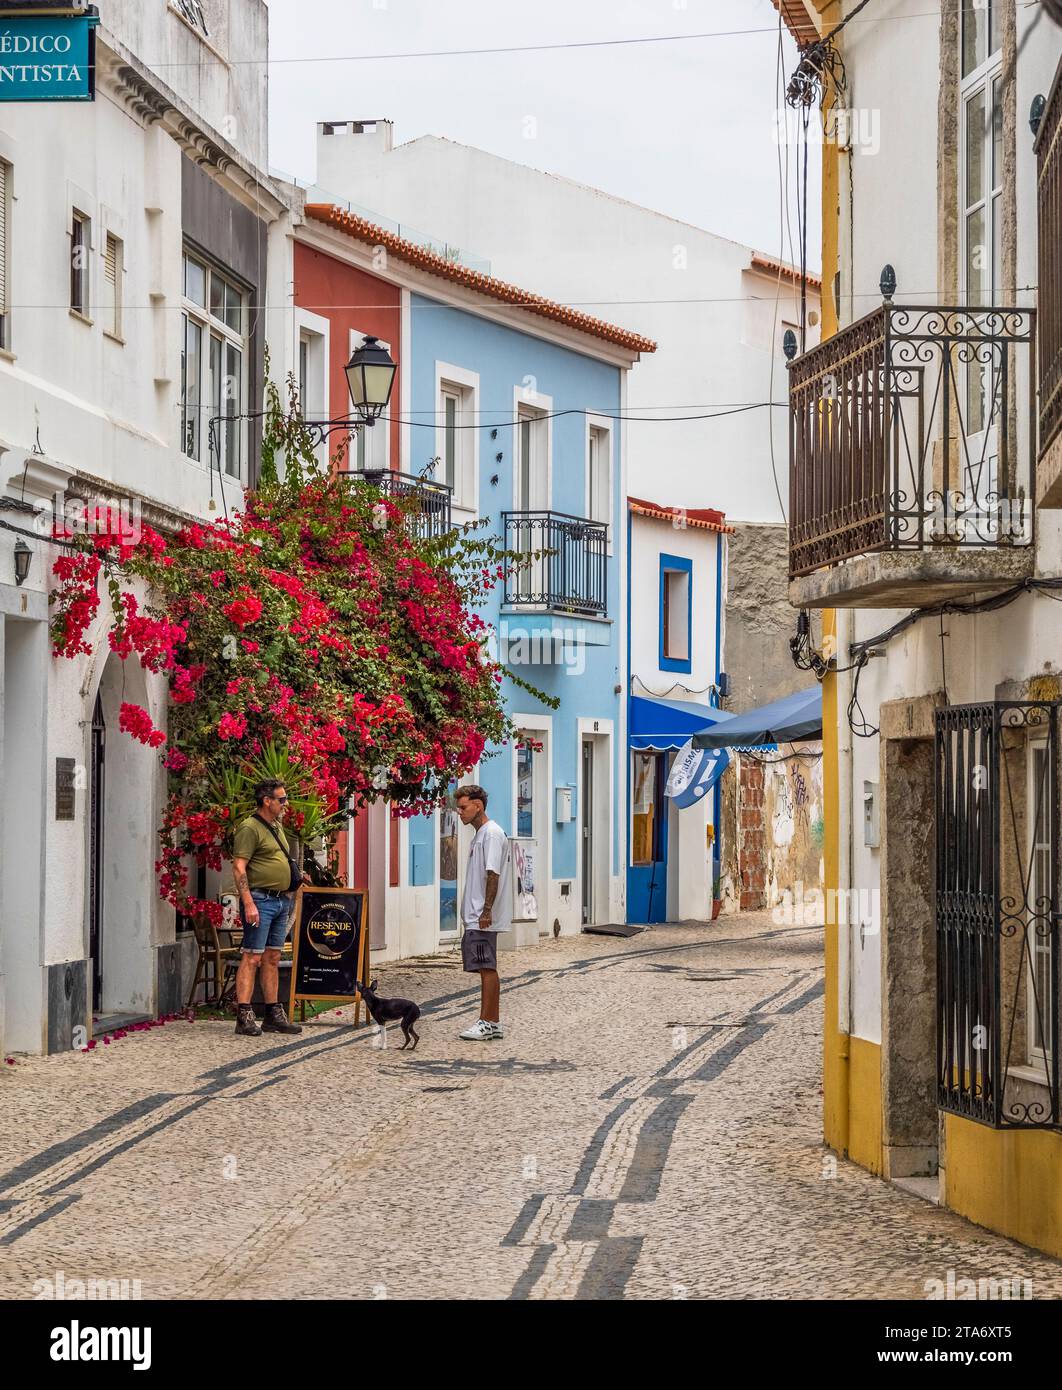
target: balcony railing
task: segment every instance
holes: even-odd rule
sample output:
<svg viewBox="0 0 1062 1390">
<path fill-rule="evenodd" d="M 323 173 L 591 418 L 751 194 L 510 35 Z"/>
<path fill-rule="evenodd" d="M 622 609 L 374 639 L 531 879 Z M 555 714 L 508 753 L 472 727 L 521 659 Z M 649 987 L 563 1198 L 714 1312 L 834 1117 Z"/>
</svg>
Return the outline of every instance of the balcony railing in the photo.
<svg viewBox="0 0 1062 1390">
<path fill-rule="evenodd" d="M 408 504 L 405 509 L 406 526 L 411 533 L 425 539 L 441 537 L 451 530 L 451 488 L 447 485 L 416 476 L 385 469 L 369 470 L 350 470 L 347 476 L 379 488 L 383 496 Z"/>
<path fill-rule="evenodd" d="M 886 551 L 1029 546 L 1032 542 L 1035 444 L 1034 310 L 1013 308 L 915 307 L 888 303 L 790 363 L 790 575 L 794 578 L 853 557 Z"/>
<path fill-rule="evenodd" d="M 607 612 L 607 564 L 608 528 L 606 524 L 552 511 L 503 512 L 506 550 L 526 559 L 507 560 L 505 567 L 505 603 L 539 607 L 544 609 L 593 616 L 604 616 Z"/>
<path fill-rule="evenodd" d="M 1040 407 L 1040 450 L 1044 452 L 1062 429 L 1062 253 L 1062 76 L 1062 66 L 1060 62 L 1037 135 L 1038 186 Z"/>
</svg>

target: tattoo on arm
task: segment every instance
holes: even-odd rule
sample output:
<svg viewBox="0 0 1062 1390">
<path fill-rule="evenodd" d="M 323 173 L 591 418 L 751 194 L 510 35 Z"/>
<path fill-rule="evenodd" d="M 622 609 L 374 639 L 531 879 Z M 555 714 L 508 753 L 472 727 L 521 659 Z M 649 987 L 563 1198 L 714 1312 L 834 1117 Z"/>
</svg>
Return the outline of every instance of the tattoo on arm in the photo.
<svg viewBox="0 0 1062 1390">
<path fill-rule="evenodd" d="M 484 899 L 484 906 L 486 910 L 492 909 L 498 890 L 500 879 L 498 874 L 488 870 L 486 876 L 486 883 Z"/>
<path fill-rule="evenodd" d="M 241 896 L 249 891 L 249 886 L 246 869 L 246 861 L 240 860 L 234 861 L 234 883 L 237 891 Z"/>
</svg>

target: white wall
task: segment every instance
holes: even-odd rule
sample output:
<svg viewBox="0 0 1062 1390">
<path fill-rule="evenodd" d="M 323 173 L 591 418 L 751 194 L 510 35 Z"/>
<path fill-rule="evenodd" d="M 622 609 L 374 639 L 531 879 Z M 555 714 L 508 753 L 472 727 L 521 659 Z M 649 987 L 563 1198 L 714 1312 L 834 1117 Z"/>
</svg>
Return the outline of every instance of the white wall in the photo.
<svg viewBox="0 0 1062 1390">
<path fill-rule="evenodd" d="M 886 261 L 897 269 L 897 302 L 952 303 L 952 290 L 938 284 L 937 169 L 939 18 L 917 0 L 894 0 L 886 12 L 846 31 L 845 56 L 852 106 L 879 114 L 880 148 L 877 154 L 857 154 L 853 161 L 854 224 L 851 298 L 845 305 L 845 319 L 858 318 L 879 303 L 878 276 Z M 939 620 L 925 619 L 888 644 L 886 658 L 871 660 L 860 678 L 859 699 L 869 724 L 877 725 L 880 702 L 931 693 L 945 688 L 951 705 L 995 698 L 999 684 L 1062 671 L 1062 607 L 1050 598 L 1029 593 L 998 612 L 971 617 L 946 616 L 943 665 Z M 1020 55 L 1017 67 L 1016 127 L 1017 283 L 1004 294 L 1003 303 L 1030 306 L 1036 303 L 1037 257 L 1035 163 L 1027 117 L 1033 95 L 1048 92 L 1060 51 L 1059 32 L 1044 14 Z M 850 926 L 852 1033 L 873 1041 L 881 1041 L 880 936 L 865 932 L 861 943 L 858 921 Z M 852 738 L 852 888 L 876 893 L 880 885 L 880 852 L 862 844 L 863 780 L 880 781 L 879 738 Z M 1042 511 L 1036 516 L 1038 573 L 1062 574 L 1062 512 Z M 856 610 L 854 637 L 862 640 L 882 632 L 909 610 Z M 1035 15 L 1018 7 L 1018 43 Z"/>
<path fill-rule="evenodd" d="M 636 695 L 651 693 L 671 699 L 692 698 L 706 705 L 709 701 L 708 687 L 716 680 L 716 560 L 718 533 L 692 527 L 678 528 L 668 522 L 633 514 L 631 520 L 631 692 Z M 660 669 L 660 619 L 659 574 L 661 552 L 692 560 L 691 672 L 687 673 Z M 651 493 L 647 499 L 667 506 L 672 498 Z"/>
</svg>

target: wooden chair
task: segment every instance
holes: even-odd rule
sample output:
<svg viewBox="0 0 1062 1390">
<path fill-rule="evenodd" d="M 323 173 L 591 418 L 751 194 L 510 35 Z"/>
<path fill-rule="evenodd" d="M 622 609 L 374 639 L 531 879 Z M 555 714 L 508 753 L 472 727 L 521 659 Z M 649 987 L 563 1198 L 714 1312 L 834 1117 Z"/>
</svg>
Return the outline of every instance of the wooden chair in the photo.
<svg viewBox="0 0 1062 1390">
<path fill-rule="evenodd" d="M 227 933 L 231 944 L 222 946 L 218 930 L 206 914 L 196 913 L 191 919 L 199 954 L 195 974 L 189 994 L 186 1007 L 191 1007 L 195 993 L 200 983 L 205 984 L 207 991 L 207 1003 L 218 1004 L 222 1001 L 230 986 L 230 975 L 233 980 L 241 958 L 240 946 L 232 943 L 231 933 Z"/>
</svg>

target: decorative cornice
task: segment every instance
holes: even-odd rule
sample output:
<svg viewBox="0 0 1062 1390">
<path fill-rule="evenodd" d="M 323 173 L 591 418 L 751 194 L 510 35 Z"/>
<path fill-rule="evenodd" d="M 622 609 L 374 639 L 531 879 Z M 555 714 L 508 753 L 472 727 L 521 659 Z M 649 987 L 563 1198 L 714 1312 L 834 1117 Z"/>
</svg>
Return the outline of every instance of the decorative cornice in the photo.
<svg viewBox="0 0 1062 1390">
<path fill-rule="evenodd" d="M 140 65 L 137 59 L 108 34 L 97 43 L 97 85 L 114 98 L 142 125 L 162 124 L 169 136 L 195 164 L 208 170 L 242 203 L 267 221 L 277 220 L 288 212 L 288 206 L 268 175 L 255 169 L 219 135 L 204 129 L 194 114 L 185 107 L 180 98 Z"/>
</svg>

